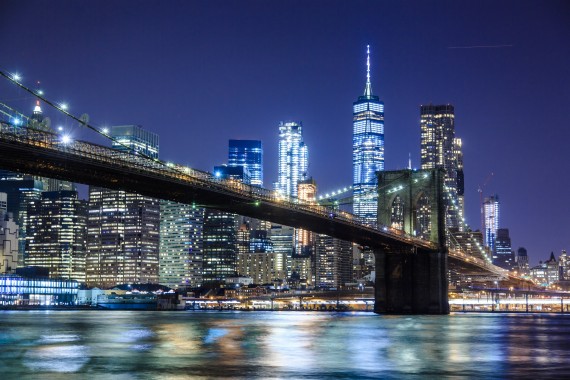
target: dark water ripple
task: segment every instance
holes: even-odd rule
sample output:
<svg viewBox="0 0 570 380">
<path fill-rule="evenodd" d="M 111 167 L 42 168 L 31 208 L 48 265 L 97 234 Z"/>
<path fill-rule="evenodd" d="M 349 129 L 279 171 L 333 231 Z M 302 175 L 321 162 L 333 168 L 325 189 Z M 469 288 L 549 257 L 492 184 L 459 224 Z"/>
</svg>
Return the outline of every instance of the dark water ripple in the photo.
<svg viewBox="0 0 570 380">
<path fill-rule="evenodd" d="M 23 379 L 30 378 L 53 379 L 210 379 L 214 378 L 265 379 L 293 378 L 298 379 L 334 379 L 515 378 L 570 378 L 570 316 L 549 314 L 456 314 L 448 316 L 379 316 L 368 313 L 237 312 L 147 312 L 125 311 L 0 311 L 0 379 Z"/>
</svg>

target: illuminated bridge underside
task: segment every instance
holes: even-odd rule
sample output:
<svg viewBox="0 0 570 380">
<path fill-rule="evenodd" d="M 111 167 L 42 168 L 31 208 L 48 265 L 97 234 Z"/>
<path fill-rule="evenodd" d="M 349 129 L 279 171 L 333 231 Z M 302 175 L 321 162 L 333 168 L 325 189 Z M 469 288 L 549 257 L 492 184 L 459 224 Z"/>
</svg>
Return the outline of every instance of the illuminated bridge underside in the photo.
<svg viewBox="0 0 570 380">
<path fill-rule="evenodd" d="M 87 184 L 134 192 L 162 199 L 212 208 L 308 230 L 379 249 L 387 253 L 416 253 L 442 251 L 434 243 L 397 232 L 385 232 L 383 226 L 371 227 L 365 225 L 354 215 L 313 204 L 303 204 L 296 200 L 279 198 L 273 191 L 245 185 L 238 182 L 216 180 L 208 173 L 176 166 L 167 167 L 162 163 L 139 157 L 95 144 L 78 141 L 66 144 L 61 143 L 58 136 L 48 132 L 18 128 L 2 123 L 0 127 L 0 167 L 19 172 L 45 176 Z M 449 264 L 458 267 L 476 268 L 480 271 L 496 273 L 500 269 L 471 256 L 452 250 L 449 254 Z"/>
<path fill-rule="evenodd" d="M 217 180 L 208 173 L 181 167 L 166 167 L 161 163 L 90 143 L 78 141 L 66 144 L 61 143 L 58 136 L 47 132 L 18 129 L 3 124 L 0 136 L 0 167 L 20 172 L 57 178 L 81 183 L 134 192 L 152 197 L 217 209 L 329 235 L 341 239 L 373 247 L 379 246 L 386 249 L 396 246 L 405 249 L 413 245 L 427 249 L 436 248 L 430 242 L 361 225 L 356 217 L 347 213 L 333 211 L 323 206 L 299 203 L 280 198 L 272 191 L 235 182 Z"/>
</svg>

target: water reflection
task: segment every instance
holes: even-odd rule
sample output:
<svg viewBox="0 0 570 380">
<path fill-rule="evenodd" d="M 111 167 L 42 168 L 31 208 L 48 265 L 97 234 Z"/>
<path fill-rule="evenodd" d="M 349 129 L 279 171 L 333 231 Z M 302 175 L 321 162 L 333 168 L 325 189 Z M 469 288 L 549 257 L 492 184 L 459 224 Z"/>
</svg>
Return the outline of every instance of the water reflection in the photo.
<svg viewBox="0 0 570 380">
<path fill-rule="evenodd" d="M 570 354 L 567 348 L 570 337 L 570 317 L 563 315 L 461 314 L 446 316 L 382 317 L 367 313 L 242 312 L 205 312 L 65 311 L 59 312 L 0 312 L 0 363 L 3 379 L 22 377 L 50 377 L 72 373 L 87 378 L 216 378 L 384 378 L 418 378 L 437 375 L 445 377 L 459 376 L 489 378 L 526 376 L 559 377 L 569 372 Z"/>
</svg>

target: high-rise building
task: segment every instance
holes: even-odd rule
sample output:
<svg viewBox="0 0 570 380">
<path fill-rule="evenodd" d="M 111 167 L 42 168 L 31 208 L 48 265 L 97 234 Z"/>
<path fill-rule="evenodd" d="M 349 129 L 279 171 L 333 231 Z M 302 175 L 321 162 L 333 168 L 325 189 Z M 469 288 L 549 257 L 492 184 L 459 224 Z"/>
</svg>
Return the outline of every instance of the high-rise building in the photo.
<svg viewBox="0 0 570 380">
<path fill-rule="evenodd" d="M 352 243 L 325 235 L 319 234 L 316 239 L 315 268 L 315 286 L 326 288 L 335 288 L 339 289 L 347 283 L 352 281 L 352 266 L 353 250 Z"/>
<path fill-rule="evenodd" d="M 295 254 L 294 237 L 294 228 L 292 227 L 275 224 L 272 224 L 270 232 L 270 237 L 273 247 L 273 252 L 277 255 L 279 260 L 281 260 L 281 265 L 286 273 L 287 278 L 290 278 L 295 270 L 292 266 L 292 259 Z"/>
<path fill-rule="evenodd" d="M 303 141 L 302 128 L 302 124 L 294 122 L 281 122 L 279 125 L 279 148 L 278 171 L 278 181 L 275 185 L 276 190 L 283 196 L 297 196 L 297 186 L 300 181 L 306 178 L 308 169 L 308 149 Z"/>
<path fill-rule="evenodd" d="M 14 222 L 19 226 L 18 249 L 19 254 L 18 259 L 18 266 L 26 266 L 26 260 L 27 256 L 26 251 L 26 237 L 29 224 L 28 213 L 28 207 L 30 203 L 40 199 L 43 188 L 43 182 L 29 178 L 19 177 L 17 178 L 7 177 L 7 179 L 0 180 L 0 192 L 7 193 L 7 212 L 12 214 Z"/>
<path fill-rule="evenodd" d="M 528 274 L 529 270 L 529 266 L 527 250 L 523 247 L 519 247 L 517 251 L 516 258 L 518 273 L 523 275 Z"/>
<path fill-rule="evenodd" d="M 41 199 L 30 203 L 28 210 L 29 225 L 27 237 L 27 255 L 26 265 L 48 268 L 51 278 L 60 278 L 74 280 L 80 282 L 85 282 L 86 236 L 86 225 L 87 213 L 86 202 L 79 199 L 77 191 L 52 191 L 54 192 L 42 192 Z"/>
<path fill-rule="evenodd" d="M 311 256 L 313 253 L 315 241 L 315 234 L 309 230 L 299 229 L 295 229 L 295 252 L 297 256 Z M 305 203 L 312 203 L 316 204 L 316 194 L 317 188 L 316 183 L 312 178 L 311 178 L 298 182 L 298 198 Z"/>
<path fill-rule="evenodd" d="M 421 169 L 431 169 L 440 168 L 445 169 L 444 188 L 444 201 L 446 209 L 446 227 L 459 231 L 463 231 L 463 200 L 464 188 L 462 143 L 461 139 L 455 137 L 454 114 L 454 107 L 450 105 L 429 105 L 420 106 L 421 150 Z"/>
<path fill-rule="evenodd" d="M 560 255 L 559 258 L 559 279 L 562 281 L 566 281 L 570 280 L 570 258 L 567 254 L 566 250 L 562 250 Z"/>
<path fill-rule="evenodd" d="M 263 187 L 263 150 L 261 141 L 257 140 L 229 140 L 228 161 L 228 166 L 232 167 L 237 166 L 244 166 L 250 174 L 251 180 L 251 185 Z"/>
<path fill-rule="evenodd" d="M 226 212 L 213 209 L 206 209 L 204 214 L 203 235 L 203 283 L 214 283 L 223 281 L 225 278 L 235 276 L 237 272 L 238 246 L 237 236 L 240 219 L 236 214 Z M 231 167 L 224 165 L 214 167 L 214 176 L 219 179 L 231 179 L 249 184 L 250 177 L 247 168 L 240 166 Z"/>
<path fill-rule="evenodd" d="M 133 283 L 157 283 L 159 278 L 159 255 L 160 203 L 157 199 L 133 193 L 90 186 L 89 190 L 88 241 L 88 254 L 86 262 L 86 275 L 88 285 L 107 288 L 118 284 Z M 113 148 L 135 154 L 142 154 L 147 157 L 158 158 L 159 136 L 136 125 L 112 126 L 109 134 L 114 139 Z"/>
<path fill-rule="evenodd" d="M 494 252 L 496 244 L 497 231 L 500 225 L 500 208 L 499 199 L 498 195 L 493 195 L 484 199 L 483 206 L 485 234 L 485 246 L 489 247 L 492 252 Z"/>
<path fill-rule="evenodd" d="M 515 266 L 515 258 L 514 253 L 511 246 L 511 240 L 509 234 L 509 230 L 505 228 L 498 228 L 495 243 L 495 249 L 493 253 L 493 264 L 508 270 L 512 270 Z"/>
<path fill-rule="evenodd" d="M 172 288 L 197 287 L 202 284 L 202 249 L 204 209 L 194 205 L 182 204 L 170 201 L 160 200 L 160 207 L 159 283 Z"/>
<path fill-rule="evenodd" d="M 377 172 L 384 170 L 384 104 L 377 95 L 373 95 L 370 78 L 370 50 L 368 45 L 367 50 L 367 76 L 364 94 L 353 103 L 353 213 L 370 223 L 377 223 Z"/>
<path fill-rule="evenodd" d="M 9 274 L 14 272 L 18 266 L 18 236 L 19 230 L 18 226 L 14 221 L 12 214 L 7 212 L 7 193 L 0 193 L 0 274 Z"/>
</svg>

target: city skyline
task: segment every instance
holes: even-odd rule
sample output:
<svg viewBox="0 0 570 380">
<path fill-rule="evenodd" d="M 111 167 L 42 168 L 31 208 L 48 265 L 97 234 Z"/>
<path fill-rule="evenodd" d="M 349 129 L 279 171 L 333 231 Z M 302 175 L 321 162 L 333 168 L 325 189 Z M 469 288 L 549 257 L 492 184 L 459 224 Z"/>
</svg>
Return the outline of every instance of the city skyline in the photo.
<svg viewBox="0 0 570 380">
<path fill-rule="evenodd" d="M 560 3 L 551 2 L 546 8 L 530 1 L 524 9 L 503 2 L 491 12 L 472 3 L 437 7 L 434 11 L 420 2 L 403 24 L 410 29 L 405 31 L 389 18 L 403 17 L 402 6 L 356 1 L 356 5 L 327 2 L 336 6 L 328 8 L 297 3 L 268 5 L 254 9 L 260 2 L 246 2 L 244 7 L 226 6 L 220 11 L 226 24 L 217 33 L 192 36 L 191 30 L 208 30 L 203 23 L 211 22 L 219 10 L 204 4 L 179 5 L 194 22 L 190 28 L 168 10 L 147 4 L 135 10 L 123 5 L 111 8 L 103 4 L 84 8 L 62 1 L 48 6 L 38 2 L 5 3 L 7 12 L 1 12 L 0 39 L 17 47 L 0 64 L 7 69 L 21 72 L 27 84 L 40 80 L 50 98 L 69 102 L 73 114 L 89 113 L 94 125 L 139 124 L 161 136 L 162 158 L 207 170 L 224 159 L 228 139 L 254 139 L 264 141 L 266 184 L 276 180 L 277 134 L 274 127 L 279 120 L 303 120 L 305 142 L 312 148 L 310 172 L 323 192 L 351 184 L 351 104 L 362 89 L 363 48 L 370 43 L 373 63 L 372 86 L 386 105 L 386 169 L 406 168 L 410 152 L 414 168 L 419 166 L 419 104 L 453 104 L 456 109 L 456 132 L 464 138 L 466 222 L 476 230 L 480 224 L 478 189 L 490 172 L 496 173 L 484 190 L 484 195 L 502 194 L 502 225 L 510 229 L 513 248 L 526 247 L 533 262 L 547 258 L 548 252 L 568 248 L 565 199 L 563 193 L 569 181 L 549 166 L 557 163 L 562 173 L 567 166 L 560 143 L 566 140 L 569 131 L 547 127 L 564 125 L 563 111 L 570 77 L 562 69 L 569 55 L 558 48 L 569 32 Z M 411 27 L 425 12 L 442 19 L 441 30 L 430 30 L 420 39 L 421 24 Z M 293 29 L 284 38 L 276 33 L 293 13 L 303 32 Z M 21 19 L 36 19 L 43 36 L 16 27 Z M 160 17 L 145 30 L 136 20 L 158 8 Z M 259 16 L 259 24 L 246 26 L 230 20 L 249 13 Z M 189 39 L 190 53 L 185 54 L 174 37 L 178 31 Z M 172 47 L 160 47 L 153 33 L 157 30 L 172 40 Z M 235 37 L 257 49 L 237 49 L 231 45 Z M 539 219 L 546 205 L 537 198 L 547 199 L 549 223 Z M 356 23 L 358 4 L 371 11 Z M 140 33 L 133 46 L 119 46 L 134 33 Z M 467 29 L 480 22 L 486 25 L 473 36 Z M 65 123 L 44 107 L 54 124 Z M 539 181 L 528 178 L 544 171 L 548 175 Z M 365 22 L 376 18 L 387 25 L 380 26 Z M 105 38 L 87 44 L 98 32 Z M 166 15 L 178 21 L 166 27 Z M 340 22 L 338 29 L 319 29 Z M 31 110 L 33 99 L 22 99 Z M 295 54 L 304 56 L 300 63 L 294 60 Z M 42 62 L 32 62 L 41 53 Z M 273 96 L 266 96 L 270 89 L 276 90 Z"/>
</svg>

